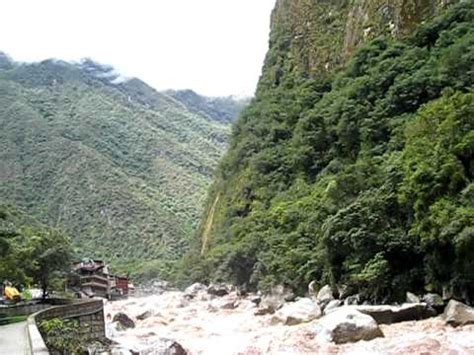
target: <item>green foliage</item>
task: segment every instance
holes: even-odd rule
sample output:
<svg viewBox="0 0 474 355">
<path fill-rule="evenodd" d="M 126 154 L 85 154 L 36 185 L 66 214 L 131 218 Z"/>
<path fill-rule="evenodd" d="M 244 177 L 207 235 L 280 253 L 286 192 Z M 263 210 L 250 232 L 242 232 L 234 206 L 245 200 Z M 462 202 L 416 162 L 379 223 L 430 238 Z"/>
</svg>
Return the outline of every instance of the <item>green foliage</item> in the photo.
<svg viewBox="0 0 474 355">
<path fill-rule="evenodd" d="M 104 259 L 121 269 L 130 268 L 137 274 L 146 273 L 150 260 L 160 260 L 165 265 L 181 256 L 187 249 L 191 235 L 195 232 L 213 172 L 227 144 L 229 125 L 189 111 L 180 102 L 165 94 L 159 93 L 138 79 L 117 83 L 111 69 L 88 60 L 76 65 L 52 60 L 34 64 L 14 64 L 0 73 L 0 200 L 15 205 L 41 220 L 44 224 L 66 230 L 72 238 L 79 255 Z"/>
<path fill-rule="evenodd" d="M 0 205 L 0 212 L 3 216 L 3 224 L 0 228 L 0 234 L 7 225 L 7 229 L 15 236 L 9 240 L 10 246 L 7 253 L 0 260 L 0 273 L 2 280 L 7 280 L 11 282 L 16 286 L 23 288 L 25 285 L 34 284 L 42 288 L 45 296 L 47 291 L 51 289 L 51 285 L 56 280 L 64 278 L 64 274 L 69 271 L 72 260 L 72 250 L 69 238 L 62 232 L 44 226 L 35 220 L 30 218 L 25 214 L 11 207 Z M 28 292 L 24 291 L 23 299 L 28 299 Z"/>
<path fill-rule="evenodd" d="M 6 325 L 16 323 L 25 321 L 27 318 L 27 316 L 19 316 L 5 317 L 0 314 L 0 326 L 2 325 Z"/>
<path fill-rule="evenodd" d="M 53 230 L 33 231 L 28 229 L 21 232 L 28 240 L 27 251 L 29 258 L 30 264 L 27 271 L 31 275 L 34 282 L 40 285 L 43 291 L 43 297 L 45 297 L 51 281 L 52 277 L 60 277 L 70 270 L 70 266 L 72 262 L 70 242 L 69 239 L 59 232 Z"/>
<path fill-rule="evenodd" d="M 408 125 L 406 147 L 403 154 L 405 177 L 400 192 L 400 200 L 407 204 L 414 213 L 414 220 L 410 230 L 410 234 L 420 236 L 424 248 L 429 252 L 426 257 L 427 265 L 427 282 L 434 287 L 449 285 L 456 288 L 472 290 L 474 277 L 473 268 L 473 242 L 474 199 L 472 194 L 474 170 L 474 126 L 472 118 L 474 114 L 474 94 L 461 94 L 457 93 L 442 98 L 422 108 L 416 120 Z"/>
<path fill-rule="evenodd" d="M 56 318 L 48 320 L 42 320 L 40 323 L 39 328 L 49 350 L 60 352 L 58 353 L 62 354 L 81 355 L 87 352 L 87 343 L 81 333 L 85 333 L 83 328 L 81 332 L 81 326 L 78 321 L 70 320 L 64 320 Z"/>
<path fill-rule="evenodd" d="M 30 290 L 26 289 L 21 292 L 21 299 L 25 301 L 28 301 L 32 299 L 33 297 L 33 296 Z"/>
<path fill-rule="evenodd" d="M 472 299 L 474 278 L 472 273 L 473 169 L 474 126 L 473 77 L 474 30 L 472 26 L 474 7 L 471 1 L 454 6 L 442 16 L 421 26 L 411 37 L 400 41 L 385 37 L 377 37 L 357 51 L 344 69 L 328 77 L 308 78 L 308 73 L 281 67 L 276 81 L 274 69 L 280 59 L 290 61 L 287 47 L 281 45 L 289 33 L 273 30 L 271 46 L 257 94 L 235 125 L 229 151 L 220 165 L 200 231 L 201 240 L 189 256 L 199 261 L 198 250 L 203 250 L 197 272 L 185 275 L 187 279 L 222 279 L 264 289 L 278 283 L 285 284 L 302 293 L 312 279 L 320 284 L 347 285 L 371 301 L 402 300 L 407 289 L 412 291 L 452 289 L 460 298 Z"/>
<path fill-rule="evenodd" d="M 9 219 L 10 215 L 9 216 L 8 210 L 6 206 L 0 206 L 0 257 L 5 257 L 9 252 L 11 248 L 11 239 L 17 236 L 15 228 L 13 224 Z"/>
</svg>

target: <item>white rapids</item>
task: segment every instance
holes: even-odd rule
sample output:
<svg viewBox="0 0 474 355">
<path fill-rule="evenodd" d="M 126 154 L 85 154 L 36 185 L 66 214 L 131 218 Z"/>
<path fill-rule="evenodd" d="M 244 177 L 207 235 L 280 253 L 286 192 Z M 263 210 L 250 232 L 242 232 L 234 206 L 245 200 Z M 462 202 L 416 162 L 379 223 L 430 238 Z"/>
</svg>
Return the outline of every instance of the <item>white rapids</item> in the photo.
<svg viewBox="0 0 474 355">
<path fill-rule="evenodd" d="M 315 333 L 317 320 L 304 324 L 289 326 L 280 324 L 272 325 L 271 315 L 259 316 L 254 315 L 256 307 L 248 297 L 238 297 L 234 294 L 221 297 L 214 297 L 202 292 L 189 301 L 183 292 L 175 291 L 167 291 L 160 295 L 110 302 L 105 307 L 108 337 L 120 344 L 121 353 L 125 354 L 132 350 L 136 353 L 147 355 L 160 354 L 153 345 L 163 338 L 172 339 L 180 344 L 190 354 L 224 355 L 229 354 L 249 355 L 266 354 L 454 354 L 474 354 L 474 325 L 455 328 L 448 326 L 439 318 L 420 321 L 413 321 L 381 326 L 385 337 L 351 344 L 339 345 L 317 342 Z M 135 321 L 136 328 L 120 331 L 111 320 L 116 312 L 124 312 Z M 233 309 L 225 309 L 227 303 L 237 300 L 237 307 Z M 142 321 L 136 318 L 147 311 L 152 315 Z"/>
</svg>

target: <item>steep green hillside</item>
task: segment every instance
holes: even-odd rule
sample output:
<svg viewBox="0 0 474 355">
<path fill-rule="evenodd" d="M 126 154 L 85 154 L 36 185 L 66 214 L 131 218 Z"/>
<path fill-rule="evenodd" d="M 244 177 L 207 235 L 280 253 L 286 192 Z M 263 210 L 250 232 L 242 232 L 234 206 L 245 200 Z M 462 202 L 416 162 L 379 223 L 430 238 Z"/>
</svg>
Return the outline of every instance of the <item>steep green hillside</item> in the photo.
<svg viewBox="0 0 474 355">
<path fill-rule="evenodd" d="M 189 111 L 172 97 L 157 92 L 138 79 L 124 81 L 109 68 L 88 60 L 76 65 L 50 60 L 34 64 L 6 63 L 3 55 L 0 77 L 0 200 L 17 205 L 50 226 L 63 228 L 72 235 L 77 246 L 87 255 L 105 258 L 126 269 L 154 259 L 154 270 L 179 256 L 187 249 L 189 238 L 195 231 L 214 169 L 226 146 L 230 126 Z"/>
<path fill-rule="evenodd" d="M 474 174 L 474 96 L 472 92 L 474 60 L 474 3 L 467 0 L 445 12 L 433 2 L 393 4 L 392 19 L 395 26 L 388 34 L 382 16 L 386 9 L 376 1 L 348 2 L 324 2 L 279 0 L 274 11 L 270 47 L 256 97 L 242 114 L 233 131 L 230 149 L 220 165 L 194 249 L 183 265 L 180 277 L 195 279 L 221 279 L 264 289 L 281 282 L 303 293 L 311 280 L 336 286 L 344 285 L 372 300 L 402 299 L 406 290 L 451 291 L 468 301 L 474 294 L 474 186 L 472 182 Z M 345 38 L 359 38 L 365 31 L 360 21 L 371 25 L 367 41 L 346 62 L 345 55 L 352 50 Z M 405 37 L 426 16 L 439 11 L 442 16 L 419 26 L 412 35 Z M 414 5 L 418 12 L 406 14 Z"/>
</svg>

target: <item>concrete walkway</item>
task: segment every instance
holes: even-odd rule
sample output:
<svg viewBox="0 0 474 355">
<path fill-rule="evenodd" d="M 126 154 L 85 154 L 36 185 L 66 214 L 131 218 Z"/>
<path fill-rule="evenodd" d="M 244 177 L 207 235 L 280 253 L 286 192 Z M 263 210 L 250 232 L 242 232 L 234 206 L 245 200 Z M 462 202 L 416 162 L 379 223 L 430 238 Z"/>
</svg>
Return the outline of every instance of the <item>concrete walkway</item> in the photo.
<svg viewBox="0 0 474 355">
<path fill-rule="evenodd" d="M 25 355 L 29 353 L 28 348 L 26 333 L 26 327 L 27 321 L 8 325 L 0 326 L 0 355 Z"/>
</svg>

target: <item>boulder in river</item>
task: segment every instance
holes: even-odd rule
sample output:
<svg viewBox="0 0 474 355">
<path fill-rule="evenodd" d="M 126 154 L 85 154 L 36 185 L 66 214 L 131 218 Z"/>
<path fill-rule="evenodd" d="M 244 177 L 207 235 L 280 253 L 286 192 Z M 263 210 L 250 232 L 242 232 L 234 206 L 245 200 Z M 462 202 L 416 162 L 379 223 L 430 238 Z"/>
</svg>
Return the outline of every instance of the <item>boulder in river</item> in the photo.
<svg viewBox="0 0 474 355">
<path fill-rule="evenodd" d="M 207 290 L 207 286 L 203 285 L 205 284 L 197 283 L 195 283 L 185 289 L 185 295 L 188 296 L 194 297 L 195 296 L 200 292 L 203 292 Z"/>
<path fill-rule="evenodd" d="M 187 355 L 188 353 L 180 344 L 175 341 L 170 341 L 172 342 L 168 343 L 167 350 L 166 354 L 175 355 Z"/>
<path fill-rule="evenodd" d="M 318 290 L 316 281 L 312 280 L 308 285 L 308 293 L 310 297 L 315 298 L 317 297 Z"/>
<path fill-rule="evenodd" d="M 347 308 L 352 308 L 360 312 L 368 315 L 375 319 L 378 324 L 391 324 L 405 321 L 426 319 L 431 317 L 436 316 L 436 311 L 426 304 L 422 303 L 418 303 L 414 304 L 405 304 L 401 306 L 379 305 L 371 305 L 349 306 Z"/>
<path fill-rule="evenodd" d="M 282 285 L 277 285 L 271 289 L 270 295 L 274 298 L 279 299 L 283 302 L 290 302 L 295 300 L 296 296 L 293 291 L 289 288 Z"/>
<path fill-rule="evenodd" d="M 443 300 L 448 301 L 453 298 L 453 288 L 449 286 L 443 286 L 442 291 L 442 296 Z"/>
<path fill-rule="evenodd" d="M 264 296 L 259 304 L 259 308 L 255 311 L 254 315 L 262 315 L 273 314 L 285 304 L 284 300 L 278 297 L 272 296 Z"/>
<path fill-rule="evenodd" d="M 327 285 L 326 285 L 320 289 L 316 297 L 316 301 L 319 306 L 323 309 L 324 309 L 327 304 L 331 301 L 335 299 L 334 298 L 333 292 L 331 286 Z"/>
<path fill-rule="evenodd" d="M 178 355 L 187 355 L 188 353 L 181 344 L 171 339 L 162 338 L 152 343 L 150 348 L 140 351 L 140 353 L 147 354 L 155 354 Z"/>
<path fill-rule="evenodd" d="M 384 336 L 376 321 L 370 316 L 348 307 L 343 307 L 323 317 L 316 325 L 316 337 L 318 341 L 333 342 L 337 344 L 341 344 L 360 341 L 361 340 L 371 340 L 375 338 Z"/>
<path fill-rule="evenodd" d="M 420 301 L 419 297 L 414 294 L 410 292 L 406 292 L 406 303 L 420 303 Z"/>
<path fill-rule="evenodd" d="M 262 299 L 261 296 L 257 295 L 250 297 L 250 301 L 257 306 L 261 303 Z"/>
<path fill-rule="evenodd" d="M 275 312 L 275 308 L 270 305 L 260 305 L 259 307 L 254 313 L 255 316 L 261 316 L 265 315 L 274 314 Z"/>
<path fill-rule="evenodd" d="M 113 318 L 113 322 L 117 322 L 122 330 L 123 329 L 135 328 L 135 324 L 134 322 L 129 316 L 122 312 L 118 312 L 120 313 L 116 313 Z"/>
<path fill-rule="evenodd" d="M 144 320 L 151 317 L 152 316 L 152 312 L 148 310 L 144 312 L 143 312 L 136 316 L 137 320 Z"/>
<path fill-rule="evenodd" d="M 445 306 L 443 299 L 439 294 L 433 293 L 428 293 L 423 296 L 422 301 L 430 306 L 440 313 L 444 310 L 444 306 Z"/>
<path fill-rule="evenodd" d="M 352 305 L 356 305 L 360 304 L 360 295 L 358 294 L 347 297 L 344 301 L 344 305 L 347 306 Z"/>
<path fill-rule="evenodd" d="M 238 297 L 234 294 L 235 295 L 231 294 L 226 296 L 212 300 L 210 303 L 210 309 L 223 309 L 230 310 L 234 309 L 238 307 L 239 303 Z"/>
<path fill-rule="evenodd" d="M 282 323 L 286 325 L 294 325 L 309 322 L 320 317 L 321 315 L 321 311 L 317 304 L 312 300 L 308 298 L 301 298 L 294 302 L 287 303 L 280 309 L 274 315 L 271 320 L 272 324 Z"/>
<path fill-rule="evenodd" d="M 270 293 L 262 297 L 259 303 L 259 309 L 253 314 L 257 315 L 261 315 L 272 314 L 279 309 L 283 307 L 286 302 L 294 301 L 295 297 L 294 292 L 280 284 L 272 289 Z"/>
<path fill-rule="evenodd" d="M 224 296 L 230 293 L 233 289 L 233 287 L 225 284 L 211 284 L 207 289 L 208 294 L 220 297 Z"/>
<path fill-rule="evenodd" d="M 344 303 L 340 300 L 331 300 L 324 309 L 324 313 L 325 315 L 330 313 L 334 311 Z"/>
<path fill-rule="evenodd" d="M 469 324 L 474 324 L 474 308 L 468 306 L 462 303 L 455 300 L 450 300 L 444 311 L 443 317 L 447 324 L 451 325 L 455 327 L 457 326 L 461 326 Z"/>
</svg>

